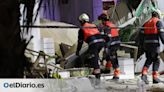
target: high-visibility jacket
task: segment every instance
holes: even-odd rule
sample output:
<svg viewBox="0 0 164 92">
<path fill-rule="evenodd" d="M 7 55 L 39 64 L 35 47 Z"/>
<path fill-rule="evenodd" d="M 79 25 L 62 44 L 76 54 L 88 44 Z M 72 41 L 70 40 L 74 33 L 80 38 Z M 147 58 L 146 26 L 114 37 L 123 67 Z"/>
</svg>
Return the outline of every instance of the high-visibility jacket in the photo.
<svg viewBox="0 0 164 92">
<path fill-rule="evenodd" d="M 115 37 L 119 36 L 118 30 L 115 28 L 111 28 L 111 31 L 108 33 L 111 34 L 111 37 Z M 107 26 L 110 27 L 114 27 L 116 26 L 112 23 L 108 21 L 104 24 Z"/>
<path fill-rule="evenodd" d="M 110 35 L 111 39 L 110 43 L 109 43 L 110 45 L 116 45 L 116 44 L 120 44 L 121 42 L 119 38 L 119 31 L 116 28 L 114 28 L 115 27 L 117 27 L 111 22 L 110 21 L 106 21 L 105 24 L 107 27 L 112 28 L 110 30 L 108 30 L 107 34 Z M 112 27 L 113 27 L 113 28 Z M 106 32 L 105 32 L 106 33 Z"/>
<path fill-rule="evenodd" d="M 145 29 L 144 30 L 144 36 L 145 34 L 144 39 L 144 43 L 155 43 L 159 44 L 159 35 L 158 37 L 159 32 L 157 26 L 156 25 L 159 20 L 159 18 L 154 17 L 149 20 L 149 21 L 144 24 Z"/>
<path fill-rule="evenodd" d="M 144 30 L 144 34 L 158 34 L 158 30 L 156 24 L 159 20 L 158 18 L 154 17 L 152 18 L 147 22 L 144 24 L 144 26 L 146 29 Z M 146 28 L 146 27 L 147 27 L 148 28 Z"/>
<path fill-rule="evenodd" d="M 100 34 L 100 33 L 97 28 L 93 28 L 97 26 L 95 25 L 90 23 L 86 23 L 82 26 L 85 27 L 83 29 L 84 37 L 84 41 L 86 41 L 88 37 L 98 34 Z"/>
</svg>

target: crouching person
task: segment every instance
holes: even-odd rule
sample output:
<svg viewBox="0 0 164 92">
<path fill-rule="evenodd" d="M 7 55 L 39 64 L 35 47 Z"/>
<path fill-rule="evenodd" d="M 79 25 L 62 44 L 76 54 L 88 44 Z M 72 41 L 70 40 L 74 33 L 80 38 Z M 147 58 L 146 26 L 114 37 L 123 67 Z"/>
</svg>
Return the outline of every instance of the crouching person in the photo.
<svg viewBox="0 0 164 92">
<path fill-rule="evenodd" d="M 94 67 L 93 73 L 97 79 L 100 79 L 101 74 L 100 70 L 99 61 L 98 63 L 99 59 L 99 53 L 102 48 L 103 48 L 104 44 L 104 39 L 102 35 L 100 33 L 96 27 L 96 25 L 89 23 L 89 17 L 88 15 L 84 13 L 85 14 L 81 14 L 79 17 L 79 21 L 82 27 L 82 29 L 81 27 L 78 33 L 78 44 L 77 48 L 76 55 L 79 55 L 79 51 L 81 50 L 83 42 L 85 42 L 89 45 L 88 52 L 90 55 L 89 59 L 90 59 L 91 62 L 89 63 L 92 65 L 90 65 L 93 69 Z"/>
</svg>

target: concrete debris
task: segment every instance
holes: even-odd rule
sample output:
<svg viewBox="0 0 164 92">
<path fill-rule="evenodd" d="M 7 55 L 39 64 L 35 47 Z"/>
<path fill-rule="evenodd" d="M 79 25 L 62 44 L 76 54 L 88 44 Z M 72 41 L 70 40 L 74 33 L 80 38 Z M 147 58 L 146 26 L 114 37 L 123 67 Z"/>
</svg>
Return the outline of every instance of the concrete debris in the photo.
<svg viewBox="0 0 164 92">
<path fill-rule="evenodd" d="M 65 56 L 65 55 L 69 50 L 71 46 L 70 46 L 66 44 L 62 43 L 58 46 L 60 46 L 60 49 L 63 56 Z"/>
<path fill-rule="evenodd" d="M 49 81 L 49 83 L 47 91 L 50 92 L 164 92 L 164 85 L 162 83 L 156 84 L 152 84 L 151 78 L 153 77 L 149 76 L 148 77 L 150 82 L 151 83 L 147 85 L 140 79 L 140 75 L 138 76 L 136 76 L 135 79 L 127 79 L 129 80 L 122 79 L 118 81 L 115 81 L 111 79 L 105 80 L 107 79 L 101 79 L 101 81 L 98 80 L 94 78 L 94 76 L 87 78 L 89 77 L 76 77 L 65 79 L 59 80 L 55 80 Z M 164 80 L 164 76 L 160 76 L 160 79 Z M 50 91 L 51 90 L 53 91 Z"/>
</svg>

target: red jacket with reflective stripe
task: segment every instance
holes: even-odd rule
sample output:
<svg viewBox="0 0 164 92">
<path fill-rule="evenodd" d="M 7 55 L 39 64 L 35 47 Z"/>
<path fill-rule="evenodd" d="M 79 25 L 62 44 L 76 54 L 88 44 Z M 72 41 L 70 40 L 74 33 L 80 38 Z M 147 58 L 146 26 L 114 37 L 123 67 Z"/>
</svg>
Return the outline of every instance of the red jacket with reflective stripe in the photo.
<svg viewBox="0 0 164 92">
<path fill-rule="evenodd" d="M 86 23 L 83 25 L 84 28 L 83 28 L 83 33 L 84 33 L 84 41 L 86 41 L 88 37 L 93 36 L 93 35 L 100 34 L 100 33 L 97 28 L 87 28 L 87 27 L 96 27 L 96 25 L 90 23 Z M 86 27 L 86 28 L 85 28 Z"/>
<path fill-rule="evenodd" d="M 144 24 L 144 27 L 147 29 L 144 29 L 144 38 L 143 42 L 144 40 L 144 45 L 145 49 L 149 50 L 150 49 L 151 51 L 153 47 L 154 49 L 159 46 L 159 33 L 160 33 L 157 27 L 157 23 L 159 20 L 159 18 L 154 17 L 152 18 L 147 22 Z"/>
<path fill-rule="evenodd" d="M 149 27 L 146 29 L 144 30 L 144 34 L 158 34 L 158 30 L 156 24 L 159 20 L 158 18 L 154 17 L 152 18 L 147 22 L 144 24 L 144 27 Z M 148 28 L 150 27 L 151 27 L 153 28 Z"/>
<path fill-rule="evenodd" d="M 111 36 L 114 37 L 119 36 L 118 30 L 116 28 L 112 28 L 110 32 Z M 109 27 L 117 27 L 111 22 L 108 21 L 104 24 L 107 25 Z"/>
</svg>

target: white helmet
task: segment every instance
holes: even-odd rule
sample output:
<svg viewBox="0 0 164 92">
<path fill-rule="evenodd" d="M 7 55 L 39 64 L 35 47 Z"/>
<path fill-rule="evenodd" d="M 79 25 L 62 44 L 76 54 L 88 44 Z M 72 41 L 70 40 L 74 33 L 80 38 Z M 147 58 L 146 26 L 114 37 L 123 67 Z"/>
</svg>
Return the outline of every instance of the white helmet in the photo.
<svg viewBox="0 0 164 92">
<path fill-rule="evenodd" d="M 80 15 L 79 18 L 80 21 L 84 21 L 89 22 L 89 16 L 85 13 L 84 13 Z"/>
</svg>

